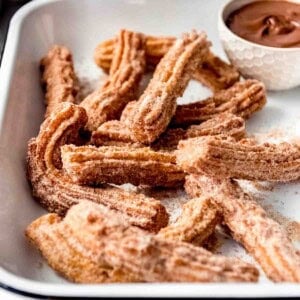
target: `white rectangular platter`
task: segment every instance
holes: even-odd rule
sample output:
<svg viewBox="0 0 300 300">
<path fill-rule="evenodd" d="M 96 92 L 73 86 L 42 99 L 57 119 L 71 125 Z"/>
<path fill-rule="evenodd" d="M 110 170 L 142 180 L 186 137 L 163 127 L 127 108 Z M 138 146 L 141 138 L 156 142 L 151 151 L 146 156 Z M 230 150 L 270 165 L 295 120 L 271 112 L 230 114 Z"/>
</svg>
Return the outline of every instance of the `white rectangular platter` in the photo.
<svg viewBox="0 0 300 300">
<path fill-rule="evenodd" d="M 33 294 L 59 297 L 68 296 L 86 297 L 115 296 L 140 297 L 245 297 L 300 296 L 300 285 L 292 284 L 273 284 L 262 276 L 259 284 L 139 284 L 77 285 L 66 282 L 52 271 L 33 248 L 24 239 L 24 230 L 29 223 L 45 212 L 32 198 L 30 189 L 25 176 L 25 158 L 28 139 L 36 135 L 43 116 L 44 109 L 43 96 L 40 86 L 39 60 L 48 50 L 52 44 L 63 44 L 70 48 L 74 54 L 75 66 L 80 78 L 92 82 L 104 76 L 93 62 L 93 50 L 99 42 L 116 34 L 121 27 L 158 35 L 178 35 L 193 28 L 205 30 L 213 44 L 214 52 L 225 58 L 217 33 L 217 13 L 224 1 L 216 0 L 205 1 L 199 0 L 63 0 L 46 1 L 41 0 L 29 3 L 16 14 L 11 22 L 0 74 L 0 133 L 1 137 L 0 150 L 0 283 L 20 291 Z M 247 128 L 250 133 L 258 133 L 259 137 L 278 140 L 300 137 L 300 87 L 286 92 L 268 93 L 268 105 L 247 122 Z M 276 186 L 271 190 L 258 193 L 264 205 L 279 213 L 282 219 L 300 221 L 300 186 L 299 182 Z M 219 251 L 226 255 L 233 255 L 252 261 L 242 248 L 232 241 L 225 241 Z M 181 101 L 195 100 L 209 95 L 209 91 L 192 82 Z M 172 206 L 172 198 L 165 202 Z M 294 243 L 299 247 L 299 241 Z"/>
</svg>

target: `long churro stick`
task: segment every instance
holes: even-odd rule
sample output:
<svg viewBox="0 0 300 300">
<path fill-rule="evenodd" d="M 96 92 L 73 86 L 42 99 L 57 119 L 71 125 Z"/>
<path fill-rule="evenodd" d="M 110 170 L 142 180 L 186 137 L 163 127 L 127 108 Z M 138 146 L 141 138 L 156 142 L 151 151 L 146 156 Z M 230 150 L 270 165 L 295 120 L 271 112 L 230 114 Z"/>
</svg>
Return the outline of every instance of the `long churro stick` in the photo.
<svg viewBox="0 0 300 300">
<path fill-rule="evenodd" d="M 205 173 L 209 175 L 241 179 L 282 182 L 296 180 L 300 178 L 300 145 L 284 142 L 277 144 L 264 143 L 259 145 L 250 143 L 237 142 L 234 138 L 229 137 L 211 136 L 203 137 L 186 140 L 179 143 L 177 154 L 177 163 L 186 171 L 192 173 Z"/>
<path fill-rule="evenodd" d="M 253 199 L 249 195 L 244 193 L 237 183 L 229 179 L 219 179 L 202 175 L 191 175 L 187 177 L 185 188 L 188 194 L 192 197 L 209 197 L 213 198 L 215 203 L 222 211 L 224 221 L 231 231 L 234 238 L 244 246 L 247 250 L 259 263 L 268 277 L 276 282 L 286 281 L 291 282 L 300 282 L 300 261 L 296 251 L 284 229 L 276 222 L 268 217 L 262 207 Z"/>
<path fill-rule="evenodd" d="M 166 187 L 172 187 L 182 185 L 184 181 L 184 173 L 176 166 L 176 158 L 173 154 L 169 153 L 156 152 L 148 148 L 118 147 L 114 146 L 101 147 L 97 148 L 92 146 L 83 146 L 77 147 L 73 145 L 66 145 L 61 148 L 63 165 L 65 171 L 75 183 L 83 185 L 92 185 L 106 183 L 122 184 L 129 183 L 136 185 L 144 185 Z"/>
</svg>

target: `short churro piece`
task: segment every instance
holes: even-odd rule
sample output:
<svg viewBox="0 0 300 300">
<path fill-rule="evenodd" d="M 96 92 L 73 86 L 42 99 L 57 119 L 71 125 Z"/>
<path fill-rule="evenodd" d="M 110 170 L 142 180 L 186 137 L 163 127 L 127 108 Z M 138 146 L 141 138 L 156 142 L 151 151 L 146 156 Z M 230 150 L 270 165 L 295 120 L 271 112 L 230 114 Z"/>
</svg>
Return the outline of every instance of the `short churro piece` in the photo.
<svg viewBox="0 0 300 300">
<path fill-rule="evenodd" d="M 141 34 L 125 30 L 121 30 L 117 40 L 116 48 L 114 50 L 114 55 L 110 70 L 109 77 L 102 87 L 85 98 L 80 105 L 86 109 L 89 119 L 88 118 L 87 128 L 91 131 L 95 130 L 99 125 L 109 120 L 119 118 L 123 109 L 129 101 L 135 99 L 137 90 L 145 68 L 145 43 L 144 36 Z"/>
<path fill-rule="evenodd" d="M 220 211 L 218 208 L 210 198 L 199 198 L 195 198 L 187 202 L 183 207 L 181 214 L 175 223 L 161 229 L 157 236 L 170 240 L 195 243 L 196 245 L 200 245 L 204 241 L 214 232 L 216 225 L 220 222 L 221 218 Z"/>
<path fill-rule="evenodd" d="M 127 192 L 118 188 L 92 188 L 80 186 L 73 183 L 71 179 L 55 166 L 53 157 L 62 140 L 66 141 L 71 137 L 78 134 L 78 130 L 86 125 L 87 117 L 84 108 L 68 103 L 59 104 L 54 112 L 47 118 L 41 126 L 40 131 L 37 137 L 29 142 L 27 161 L 27 174 L 33 190 L 33 194 L 44 207 L 49 211 L 64 215 L 71 206 L 83 200 L 93 201 L 118 211 L 133 224 L 152 231 L 157 231 L 162 227 L 166 226 L 168 222 L 168 216 L 165 209 L 158 201 L 140 194 Z"/>
<path fill-rule="evenodd" d="M 79 90 L 78 81 L 75 74 L 74 69 L 72 57 L 71 53 L 66 47 L 55 45 L 51 49 L 47 54 L 41 61 L 40 66 L 42 73 L 42 83 L 46 91 L 46 96 L 45 94 L 47 108 L 46 110 L 45 117 L 48 117 L 59 103 L 66 102 L 76 103 L 76 96 Z"/>
<path fill-rule="evenodd" d="M 184 35 L 182 39 L 177 40 L 173 47 L 171 48 L 160 62 L 156 69 L 152 79 L 143 94 L 138 101 L 134 109 L 134 113 L 131 114 L 132 119 L 129 125 L 132 132 L 132 138 L 136 141 L 143 143 L 149 144 L 153 142 L 164 132 L 176 110 L 176 101 L 183 93 L 194 70 L 202 61 L 207 54 L 209 44 L 204 33 L 198 34 L 194 31 Z"/>
<path fill-rule="evenodd" d="M 229 137 L 208 136 L 186 140 L 179 143 L 177 154 L 177 162 L 186 172 L 195 173 L 205 173 L 209 175 L 241 179 L 285 182 L 300 179 L 300 145 L 283 142 L 279 144 L 272 144 L 268 143 L 257 145 L 249 143 L 238 142 L 234 139 Z"/>
<path fill-rule="evenodd" d="M 245 121 L 241 118 L 229 113 L 223 113 L 199 125 L 192 125 L 185 130 L 181 128 L 173 128 L 167 129 L 165 133 L 163 133 L 157 141 L 150 145 L 152 149 L 161 150 L 175 150 L 180 140 L 182 140 L 194 137 L 210 135 L 226 135 L 231 136 L 237 139 L 241 139 L 245 134 Z M 129 128 L 121 122 L 114 119 L 113 121 L 109 121 L 101 125 L 97 130 L 93 132 L 92 139 L 92 144 L 99 146 L 122 146 L 127 145 L 133 147 L 143 147 L 143 144 L 137 143 L 132 140 Z"/>
<path fill-rule="evenodd" d="M 125 124 L 117 120 L 112 120 L 102 124 L 102 125 L 97 128 L 97 130 L 92 133 L 91 144 L 99 146 L 121 146 L 123 145 L 128 146 L 128 145 L 132 146 L 136 145 L 138 147 L 144 147 L 144 144 L 134 142 L 131 137 L 130 130 Z"/>
<path fill-rule="evenodd" d="M 176 159 L 174 155 L 170 153 L 156 152 L 148 148 L 116 147 L 101 147 L 97 148 L 92 146 L 84 146 L 78 147 L 71 145 L 66 145 L 61 148 L 63 165 L 65 171 L 74 182 L 83 185 L 95 185 L 105 183 L 122 184 L 127 183 L 131 183 L 135 185 L 143 185 L 167 187 L 182 185 L 184 181 L 184 173 L 176 166 Z"/>
<path fill-rule="evenodd" d="M 185 189 L 191 197 L 197 197 L 200 195 L 203 197 L 211 197 L 222 211 L 224 221 L 231 231 L 234 238 L 243 245 L 247 250 L 259 263 L 269 278 L 276 282 L 286 281 L 291 282 L 300 282 L 300 261 L 296 250 L 293 246 L 285 230 L 276 222 L 268 217 L 262 207 L 239 187 L 237 183 L 229 179 L 219 179 L 210 177 L 203 175 L 191 175 L 187 177 Z"/>
<path fill-rule="evenodd" d="M 199 81 L 213 90 L 216 91 L 230 87 L 233 84 L 238 81 L 240 76 L 238 72 L 232 65 L 228 64 L 211 52 L 209 54 L 195 71 L 193 74 L 193 78 Z M 176 37 L 162 37 L 146 36 L 146 60 L 148 69 L 154 69 L 161 59 L 176 41 Z M 113 56 L 113 52 L 116 41 L 113 39 L 109 39 L 99 44 L 96 48 L 94 54 L 94 59 L 97 65 L 107 72 L 109 70 Z"/>
<path fill-rule="evenodd" d="M 231 86 L 235 83 L 239 81 L 240 75 L 236 68 L 220 59 L 220 58 L 211 52 L 210 51 L 208 55 L 202 64 L 193 75 L 194 79 L 199 81 L 210 89 L 215 92 L 225 89 L 229 88 Z"/>
<path fill-rule="evenodd" d="M 29 240 L 41 253 L 45 258 L 50 266 L 61 275 L 71 281 L 78 283 L 105 283 L 128 282 L 138 281 L 138 279 L 132 274 L 125 273 L 119 269 L 112 267 L 105 262 L 93 260 L 80 246 L 80 244 L 73 235 L 72 227 L 62 220 L 58 215 L 53 213 L 42 216 L 30 224 L 26 230 L 26 235 Z"/>
<path fill-rule="evenodd" d="M 250 264 L 237 259 L 215 255 L 202 248 L 179 242 L 165 241 L 138 228 L 130 225 L 120 218 L 118 214 L 92 203 L 83 202 L 71 208 L 63 220 L 56 219 L 53 223 L 46 227 L 41 225 L 50 216 L 43 216 L 28 227 L 26 233 L 29 238 L 39 249 L 52 266 L 58 266 L 60 272 L 69 279 L 84 282 L 93 282 L 97 277 L 97 265 L 102 272 L 104 266 L 112 272 L 120 273 L 121 281 L 129 280 L 144 282 L 204 282 L 257 281 L 258 275 L 257 269 Z M 63 259 L 63 268 L 58 258 L 65 258 L 64 249 L 59 248 L 63 242 L 70 253 L 71 251 L 79 253 L 71 263 L 68 259 Z M 74 266 L 81 264 L 84 271 L 79 275 L 74 272 Z M 49 236 L 57 243 L 51 245 L 45 237 Z M 53 251 L 59 255 L 52 255 Z M 102 280 L 101 276 L 98 282 Z"/>
<path fill-rule="evenodd" d="M 262 83 L 256 80 L 244 80 L 246 81 L 235 83 L 233 86 L 226 90 L 219 91 L 211 97 L 205 100 L 185 105 L 181 105 L 177 106 L 175 115 L 172 121 L 174 124 L 181 125 L 196 124 L 209 119 L 220 113 L 229 112 L 246 119 L 250 117 L 254 113 L 262 109 L 262 108 L 266 103 L 266 94 L 264 86 Z"/>
</svg>

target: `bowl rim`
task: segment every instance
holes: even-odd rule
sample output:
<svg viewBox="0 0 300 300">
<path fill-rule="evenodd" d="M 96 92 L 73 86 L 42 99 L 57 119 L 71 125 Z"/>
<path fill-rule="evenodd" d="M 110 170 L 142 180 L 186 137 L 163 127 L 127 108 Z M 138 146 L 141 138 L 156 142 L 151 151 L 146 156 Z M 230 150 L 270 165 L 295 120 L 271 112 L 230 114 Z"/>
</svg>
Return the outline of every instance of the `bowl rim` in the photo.
<svg viewBox="0 0 300 300">
<path fill-rule="evenodd" d="M 238 40 L 246 44 L 248 44 L 254 47 L 254 46 L 268 51 L 281 52 L 285 53 L 288 52 L 300 52 L 300 47 L 286 47 L 288 48 L 281 47 L 277 47 L 267 46 L 255 43 L 247 40 L 239 36 L 235 33 L 229 29 L 225 22 L 224 17 L 224 11 L 234 3 L 240 1 L 238 0 L 229 0 L 222 4 L 221 6 L 218 13 L 218 19 L 219 25 L 222 25 L 228 33 L 229 33 Z M 300 0 L 286 0 L 289 2 L 295 2 L 300 4 Z M 250 0 L 250 2 L 253 2 L 266 1 L 268 0 Z M 281 0 L 271 0 L 274 1 L 283 1 Z M 231 13 L 233 10 L 229 12 Z"/>
</svg>

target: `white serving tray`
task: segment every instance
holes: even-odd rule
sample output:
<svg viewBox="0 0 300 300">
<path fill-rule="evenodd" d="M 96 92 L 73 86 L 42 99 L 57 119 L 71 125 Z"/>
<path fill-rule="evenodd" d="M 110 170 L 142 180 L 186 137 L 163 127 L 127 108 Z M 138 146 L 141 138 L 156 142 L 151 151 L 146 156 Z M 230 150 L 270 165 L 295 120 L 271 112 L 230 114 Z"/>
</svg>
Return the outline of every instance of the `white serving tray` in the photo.
<svg viewBox="0 0 300 300">
<path fill-rule="evenodd" d="M 37 252 L 24 239 L 24 230 L 29 223 L 45 212 L 33 199 L 25 175 L 25 157 L 28 138 L 36 135 L 44 113 L 43 95 L 39 85 L 40 76 L 38 67 L 40 59 L 54 43 L 67 45 L 73 52 L 77 70 L 81 78 L 96 79 L 104 76 L 92 61 L 93 51 L 98 42 L 114 35 L 121 28 L 128 28 L 151 34 L 178 35 L 193 28 L 205 30 L 213 44 L 214 51 L 225 58 L 217 33 L 217 15 L 219 7 L 224 1 L 178 0 L 76 0 L 48 1 L 43 0 L 31 2 L 18 11 L 11 22 L 0 74 L 0 200 L 0 283 L 22 292 L 40 295 L 63 297 L 64 296 L 89 297 L 111 296 L 176 297 L 249 297 L 300 296 L 300 285 L 292 284 L 272 284 L 263 277 L 258 284 L 117 284 L 95 285 L 77 285 L 69 283 L 58 276 L 46 265 Z M 281 138 L 300 136 L 300 88 L 284 92 L 268 94 L 268 106 L 261 112 L 257 113 L 247 124 L 248 131 L 264 133 L 273 128 L 281 130 Z M 265 203 L 270 204 L 282 214 L 296 221 L 300 221 L 300 186 L 298 182 L 278 186 L 272 191 L 263 193 Z M 228 242 L 219 250 L 223 253 L 250 259 L 238 244 Z M 209 93 L 192 82 L 184 96 L 185 101 L 198 99 Z"/>
</svg>

